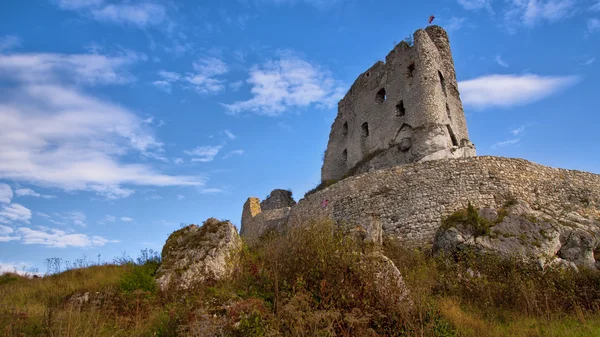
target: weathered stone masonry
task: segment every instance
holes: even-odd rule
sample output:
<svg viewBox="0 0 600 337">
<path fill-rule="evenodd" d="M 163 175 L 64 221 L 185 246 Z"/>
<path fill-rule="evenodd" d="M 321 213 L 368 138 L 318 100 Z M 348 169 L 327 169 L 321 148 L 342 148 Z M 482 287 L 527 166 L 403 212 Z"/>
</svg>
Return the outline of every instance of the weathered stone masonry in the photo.
<svg viewBox="0 0 600 337">
<path fill-rule="evenodd" d="M 289 210 L 289 216 L 277 219 L 278 226 L 285 224 L 294 226 L 313 219 L 330 218 L 339 223 L 353 224 L 368 227 L 375 220 L 381 223 L 384 236 L 395 237 L 410 245 L 427 245 L 431 244 L 444 216 L 467 206 L 469 201 L 477 207 L 499 208 L 509 199 L 515 198 L 524 200 L 535 208 L 542 209 L 560 219 L 570 212 L 575 212 L 582 216 L 593 219 L 600 219 L 600 175 L 578 171 L 546 167 L 525 160 L 486 156 L 480 157 L 442 160 L 411 164 L 367 173 L 347 178 L 321 191 L 315 193 L 301 200 Z M 242 219 L 242 228 L 252 227 L 256 222 L 251 223 Z M 268 226 L 261 222 L 260 229 L 253 233 L 257 235 Z M 328 200 L 326 208 L 322 204 L 324 200 Z"/>
<path fill-rule="evenodd" d="M 447 158 L 454 158 L 475 156 L 475 149 L 469 138 L 466 122 L 458 90 L 454 66 L 447 34 L 440 26 L 430 26 L 414 33 L 414 46 L 401 42 L 386 56 L 386 62 L 378 62 L 358 77 L 348 92 L 338 105 L 338 114 L 331 128 L 328 144 L 321 173 L 322 180 L 338 180 L 349 173 L 357 173 L 409 163 Z"/>
</svg>

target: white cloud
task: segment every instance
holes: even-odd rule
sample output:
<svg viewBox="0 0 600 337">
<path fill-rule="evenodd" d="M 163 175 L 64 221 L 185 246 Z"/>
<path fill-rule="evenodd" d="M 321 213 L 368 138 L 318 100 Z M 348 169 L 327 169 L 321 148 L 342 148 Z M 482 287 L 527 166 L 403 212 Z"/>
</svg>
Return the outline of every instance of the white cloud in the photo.
<svg viewBox="0 0 600 337">
<path fill-rule="evenodd" d="M 116 219 L 116 217 L 111 215 L 106 215 L 104 219 L 104 221 L 109 222 L 114 222 Z"/>
<path fill-rule="evenodd" d="M 105 0 L 56 0 L 57 5 L 62 9 L 76 10 L 90 7 L 94 7 L 99 6 L 105 2 Z"/>
<path fill-rule="evenodd" d="M 9 185 L 2 183 L 0 183 L 0 203 L 2 203 L 9 204 L 11 201 L 13 197 L 13 193 L 12 189 Z"/>
<path fill-rule="evenodd" d="M 505 19 L 508 25 L 522 25 L 526 27 L 532 27 L 545 20 L 550 22 L 554 22 L 570 16 L 574 13 L 575 9 L 576 0 L 512 0 L 510 3 L 510 7 L 505 14 Z"/>
<path fill-rule="evenodd" d="M 194 71 L 181 75 L 177 73 L 163 70 L 157 72 L 161 79 L 152 83 L 159 89 L 170 93 L 173 84 L 177 83 L 181 85 L 185 88 L 190 88 L 201 94 L 215 94 L 221 92 L 225 87 L 225 81 L 217 77 L 228 72 L 228 67 L 223 61 L 215 57 L 203 57 L 192 63 Z"/>
<path fill-rule="evenodd" d="M 116 56 L 110 56 L 95 54 L 63 54 L 41 53 L 0 55 L 0 74 L 24 82 L 42 84 L 62 82 L 66 79 L 81 84 L 123 84 L 135 81 L 135 77 L 128 72 L 126 68 L 136 62 L 143 60 L 145 55 L 129 51 Z"/>
<path fill-rule="evenodd" d="M 514 138 L 516 139 L 511 139 L 503 141 L 498 142 L 492 145 L 492 148 L 495 149 L 501 147 L 505 147 L 511 145 L 513 145 L 521 141 L 520 140 L 519 138 Z"/>
<path fill-rule="evenodd" d="M 64 219 L 67 223 L 71 223 L 82 227 L 86 227 L 86 222 L 85 224 L 86 216 L 83 212 L 75 211 L 71 211 L 73 212 L 65 212 L 60 215 L 62 219 Z"/>
<path fill-rule="evenodd" d="M 448 21 L 448 22 L 443 25 L 445 29 L 449 32 L 457 31 L 458 30 L 463 26 L 467 19 L 468 18 L 462 17 L 451 17 Z"/>
<path fill-rule="evenodd" d="M 221 144 L 216 146 L 200 146 L 192 150 L 187 150 L 183 152 L 192 157 L 191 162 L 209 162 L 213 160 L 219 152 L 223 146 Z"/>
<path fill-rule="evenodd" d="M 134 3 L 119 3 L 117 4 L 107 3 L 103 0 L 57 0 L 56 3 L 61 9 L 77 11 L 81 14 L 99 21 L 108 23 L 133 25 L 141 28 L 160 25 L 164 23 L 169 23 L 168 15 L 165 7 L 161 4 L 145 1 Z"/>
<path fill-rule="evenodd" d="M 0 223 L 4 223 L 23 222 L 28 223 L 31 218 L 32 214 L 30 210 L 22 205 L 13 203 L 14 204 L 4 205 L 0 206 Z"/>
<path fill-rule="evenodd" d="M 187 73 L 184 79 L 193 89 L 202 94 L 212 94 L 220 92 L 224 89 L 224 81 L 215 77 L 221 75 L 222 75 L 228 72 L 228 68 L 224 62 L 217 58 L 213 57 L 206 57 L 200 59 L 193 63 L 194 73 Z"/>
<path fill-rule="evenodd" d="M 600 30 L 600 19 L 595 18 L 591 18 L 587 20 L 587 28 L 586 33 L 592 33 L 599 32 Z"/>
<path fill-rule="evenodd" d="M 42 212 L 36 212 L 36 216 L 37 215 L 41 217 L 48 218 L 48 219 L 51 218 L 50 215 L 47 214 Z"/>
<path fill-rule="evenodd" d="M 159 76 L 163 78 L 165 81 L 169 82 L 173 82 L 177 81 L 181 79 L 181 75 L 178 74 L 178 73 L 161 70 L 161 71 L 158 72 Z"/>
<path fill-rule="evenodd" d="M 167 93 L 171 93 L 172 89 L 172 84 L 169 82 L 163 80 L 159 80 L 157 81 L 153 81 L 152 84 L 158 89 Z"/>
<path fill-rule="evenodd" d="M 524 125 L 510 131 L 510 133 L 514 135 L 515 136 L 517 136 L 523 133 L 524 132 L 526 127 Z"/>
<path fill-rule="evenodd" d="M 229 86 L 234 92 L 237 91 L 243 86 L 244 82 L 245 81 L 237 81 L 230 83 Z"/>
<path fill-rule="evenodd" d="M 320 10 L 325 10 L 333 7 L 344 2 L 346 2 L 349 0 L 257 0 L 258 2 L 275 4 L 276 5 L 293 5 L 297 3 L 305 3 L 309 5 L 313 6 Z"/>
<path fill-rule="evenodd" d="M 591 11 L 595 11 L 596 12 L 600 11 L 600 1 L 597 2 L 597 3 L 593 5 L 589 8 Z"/>
<path fill-rule="evenodd" d="M 14 230 L 13 228 L 7 226 L 1 225 L 0 226 L 0 242 L 5 242 L 17 240 L 19 239 L 19 237 L 13 236 Z"/>
<path fill-rule="evenodd" d="M 223 159 L 226 159 L 231 157 L 235 155 L 236 155 L 240 156 L 244 154 L 244 150 L 240 149 L 236 150 L 231 151 L 225 155 L 224 154 Z"/>
<path fill-rule="evenodd" d="M 180 165 L 184 163 L 184 160 L 181 158 L 176 158 L 175 157 L 174 162 L 176 165 Z"/>
<path fill-rule="evenodd" d="M 32 274 L 32 270 L 35 274 L 36 270 L 37 269 L 32 269 L 30 264 L 21 262 L 16 263 L 0 262 L 0 275 L 7 273 L 15 273 L 24 276 L 31 276 Z"/>
<path fill-rule="evenodd" d="M 148 165 L 124 162 L 125 155 L 138 154 L 159 160 L 163 144 L 157 140 L 142 119 L 127 109 L 116 104 L 92 97 L 64 82 L 70 80 L 77 83 L 89 84 L 104 83 L 124 83 L 122 72 L 115 70 L 132 60 L 128 57 L 119 61 L 97 55 L 70 56 L 50 54 L 0 55 L 0 80 L 11 81 L 13 85 L 0 92 L 0 124 L 3 128 L 0 138 L 0 178 L 21 181 L 43 187 L 56 187 L 68 191 L 92 191 L 112 199 L 129 196 L 135 191 L 122 185 L 170 186 L 177 185 L 202 185 L 205 179 L 198 177 L 164 175 Z"/>
<path fill-rule="evenodd" d="M 201 189 L 200 192 L 202 194 L 215 194 L 223 192 L 223 190 L 219 188 L 203 188 L 205 189 Z"/>
<path fill-rule="evenodd" d="M 491 6 L 492 0 L 457 0 L 457 1 L 461 6 L 467 10 L 474 10 L 487 9 L 488 11 L 492 11 L 492 7 Z"/>
<path fill-rule="evenodd" d="M 129 217 L 121 217 L 120 220 L 124 222 L 129 222 L 133 221 L 133 219 Z"/>
<path fill-rule="evenodd" d="M 225 135 L 231 140 L 235 140 L 237 138 L 232 132 L 228 130 L 224 130 Z"/>
<path fill-rule="evenodd" d="M 158 200 L 162 199 L 162 196 L 158 195 L 154 194 L 156 195 L 151 195 L 144 198 L 147 200 Z"/>
<path fill-rule="evenodd" d="M 22 244 L 37 244 L 55 248 L 78 247 L 82 248 L 93 247 L 101 247 L 108 243 L 114 243 L 119 241 L 109 240 L 100 236 L 89 236 L 85 234 L 68 233 L 62 230 L 47 228 L 33 229 L 25 227 L 21 227 L 16 230 L 16 232 L 21 238 Z"/>
<path fill-rule="evenodd" d="M 343 97 L 345 91 L 336 80 L 334 80 L 329 72 L 319 66 L 313 65 L 289 53 L 284 53 L 279 60 L 270 61 L 263 65 L 252 67 L 247 82 L 252 86 L 251 91 L 253 97 L 245 101 L 239 101 L 232 104 L 223 104 L 230 113 L 234 114 L 246 111 L 251 111 L 259 114 L 273 116 L 278 115 L 293 107 L 305 107 L 314 104 L 320 107 L 333 108 L 339 99 Z"/>
<path fill-rule="evenodd" d="M 15 194 L 20 197 L 23 196 L 28 196 L 40 198 L 49 199 L 56 198 L 56 196 L 50 195 L 46 195 L 40 194 L 31 189 L 27 188 L 23 188 L 15 190 Z"/>
<path fill-rule="evenodd" d="M 473 79 L 459 82 L 459 87 L 463 104 L 480 108 L 484 108 L 494 106 L 506 107 L 531 103 L 548 97 L 579 82 L 579 77 L 573 76 L 556 77 L 548 76 L 544 77 L 536 75 L 488 75 Z"/>
<path fill-rule="evenodd" d="M 159 25 L 166 21 L 168 17 L 164 6 L 152 3 L 139 3 L 134 5 L 126 4 L 120 4 L 116 5 L 112 4 L 91 11 L 91 15 L 98 20 L 112 23 L 123 24 L 131 24 L 140 27 Z"/>
<path fill-rule="evenodd" d="M 500 55 L 496 55 L 495 60 L 497 63 L 499 65 L 505 68 L 507 68 L 509 67 L 507 63 L 502 59 Z"/>
<path fill-rule="evenodd" d="M 590 57 L 585 60 L 582 64 L 583 65 L 587 65 L 585 66 L 593 64 L 596 61 L 596 57 L 592 56 L 594 57 Z"/>
<path fill-rule="evenodd" d="M 0 37 L 0 51 L 10 50 L 15 48 L 21 46 L 22 43 L 20 38 L 17 36 L 11 35 L 8 35 Z"/>
<path fill-rule="evenodd" d="M 177 197 L 178 200 L 182 200 L 185 199 L 185 196 L 180 194 L 178 194 Z"/>
</svg>

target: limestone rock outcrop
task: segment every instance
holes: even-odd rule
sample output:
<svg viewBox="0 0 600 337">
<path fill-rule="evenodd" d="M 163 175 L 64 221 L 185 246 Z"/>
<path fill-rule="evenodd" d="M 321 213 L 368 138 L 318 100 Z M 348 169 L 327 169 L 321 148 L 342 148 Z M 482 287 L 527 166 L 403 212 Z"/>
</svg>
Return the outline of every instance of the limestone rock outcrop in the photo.
<svg viewBox="0 0 600 337">
<path fill-rule="evenodd" d="M 237 252 L 241 249 L 242 243 L 236 229 L 230 221 L 220 221 L 214 218 L 208 218 L 202 226 L 190 225 L 174 232 L 168 238 L 162 251 L 162 263 L 157 272 L 157 282 L 162 291 L 173 287 L 180 290 L 189 288 L 207 281 L 220 279 L 228 275 L 232 269 L 232 260 Z"/>
<path fill-rule="evenodd" d="M 478 216 L 487 228 L 477 228 L 469 224 L 458 221 L 450 224 L 442 225 L 436 235 L 433 248 L 434 253 L 444 252 L 451 254 L 461 250 L 471 249 L 477 252 L 491 253 L 505 257 L 516 257 L 525 261 L 536 261 L 542 269 L 550 266 L 567 267 L 575 269 L 583 267 L 593 269 L 600 268 L 600 262 L 597 263 L 594 254 L 600 245 L 600 220 L 573 211 L 569 212 L 564 210 L 557 214 L 549 209 L 534 210 L 528 203 L 518 199 L 512 205 L 498 209 L 484 208 L 478 210 Z"/>
</svg>

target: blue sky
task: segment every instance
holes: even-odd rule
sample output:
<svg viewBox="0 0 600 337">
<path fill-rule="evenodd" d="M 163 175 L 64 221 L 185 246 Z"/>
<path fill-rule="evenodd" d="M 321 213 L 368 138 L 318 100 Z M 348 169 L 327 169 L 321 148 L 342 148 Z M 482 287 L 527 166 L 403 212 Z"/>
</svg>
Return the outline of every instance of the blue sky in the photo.
<svg viewBox="0 0 600 337">
<path fill-rule="evenodd" d="M 448 30 L 471 138 L 479 154 L 523 158 L 546 165 L 600 173 L 599 138 L 600 115 L 597 104 L 600 52 L 600 2 L 596 0 L 456 0 L 412 2 L 373 0 L 328 0 L 135 1 L 119 0 L 3 0 L 0 5 L 0 264 L 2 269 L 36 267 L 45 272 L 44 260 L 50 256 L 72 261 L 81 258 L 109 260 L 124 253 L 134 256 L 143 248 L 161 249 L 168 235 L 183 223 L 199 223 L 212 216 L 239 224 L 242 206 L 248 196 L 264 197 L 274 188 L 291 188 L 297 200 L 319 182 L 322 158 L 338 101 L 360 73 L 385 56 L 395 44 L 425 25 L 430 14 L 436 15 L 435 22 Z"/>
</svg>

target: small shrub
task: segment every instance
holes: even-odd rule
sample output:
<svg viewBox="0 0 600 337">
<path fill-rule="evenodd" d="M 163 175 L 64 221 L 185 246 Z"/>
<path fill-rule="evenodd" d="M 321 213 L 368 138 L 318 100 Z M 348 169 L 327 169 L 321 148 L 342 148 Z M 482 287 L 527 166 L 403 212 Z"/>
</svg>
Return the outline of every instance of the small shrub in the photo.
<svg viewBox="0 0 600 337">
<path fill-rule="evenodd" d="M 161 264 L 157 261 L 150 260 L 141 265 L 131 265 L 130 270 L 121 277 L 119 284 L 120 289 L 125 292 L 131 293 L 137 290 L 141 290 L 146 292 L 155 293 L 157 289 L 157 285 L 155 279 L 155 275 L 157 270 L 160 265 Z"/>
<path fill-rule="evenodd" d="M 477 237 L 491 234 L 490 233 L 490 229 L 493 224 L 488 220 L 479 216 L 477 209 L 476 210 L 470 202 L 469 202 L 466 209 L 458 210 L 442 220 L 441 229 L 447 229 L 452 227 L 456 227 L 461 225 L 465 226 L 473 231 L 473 235 Z"/>
</svg>

